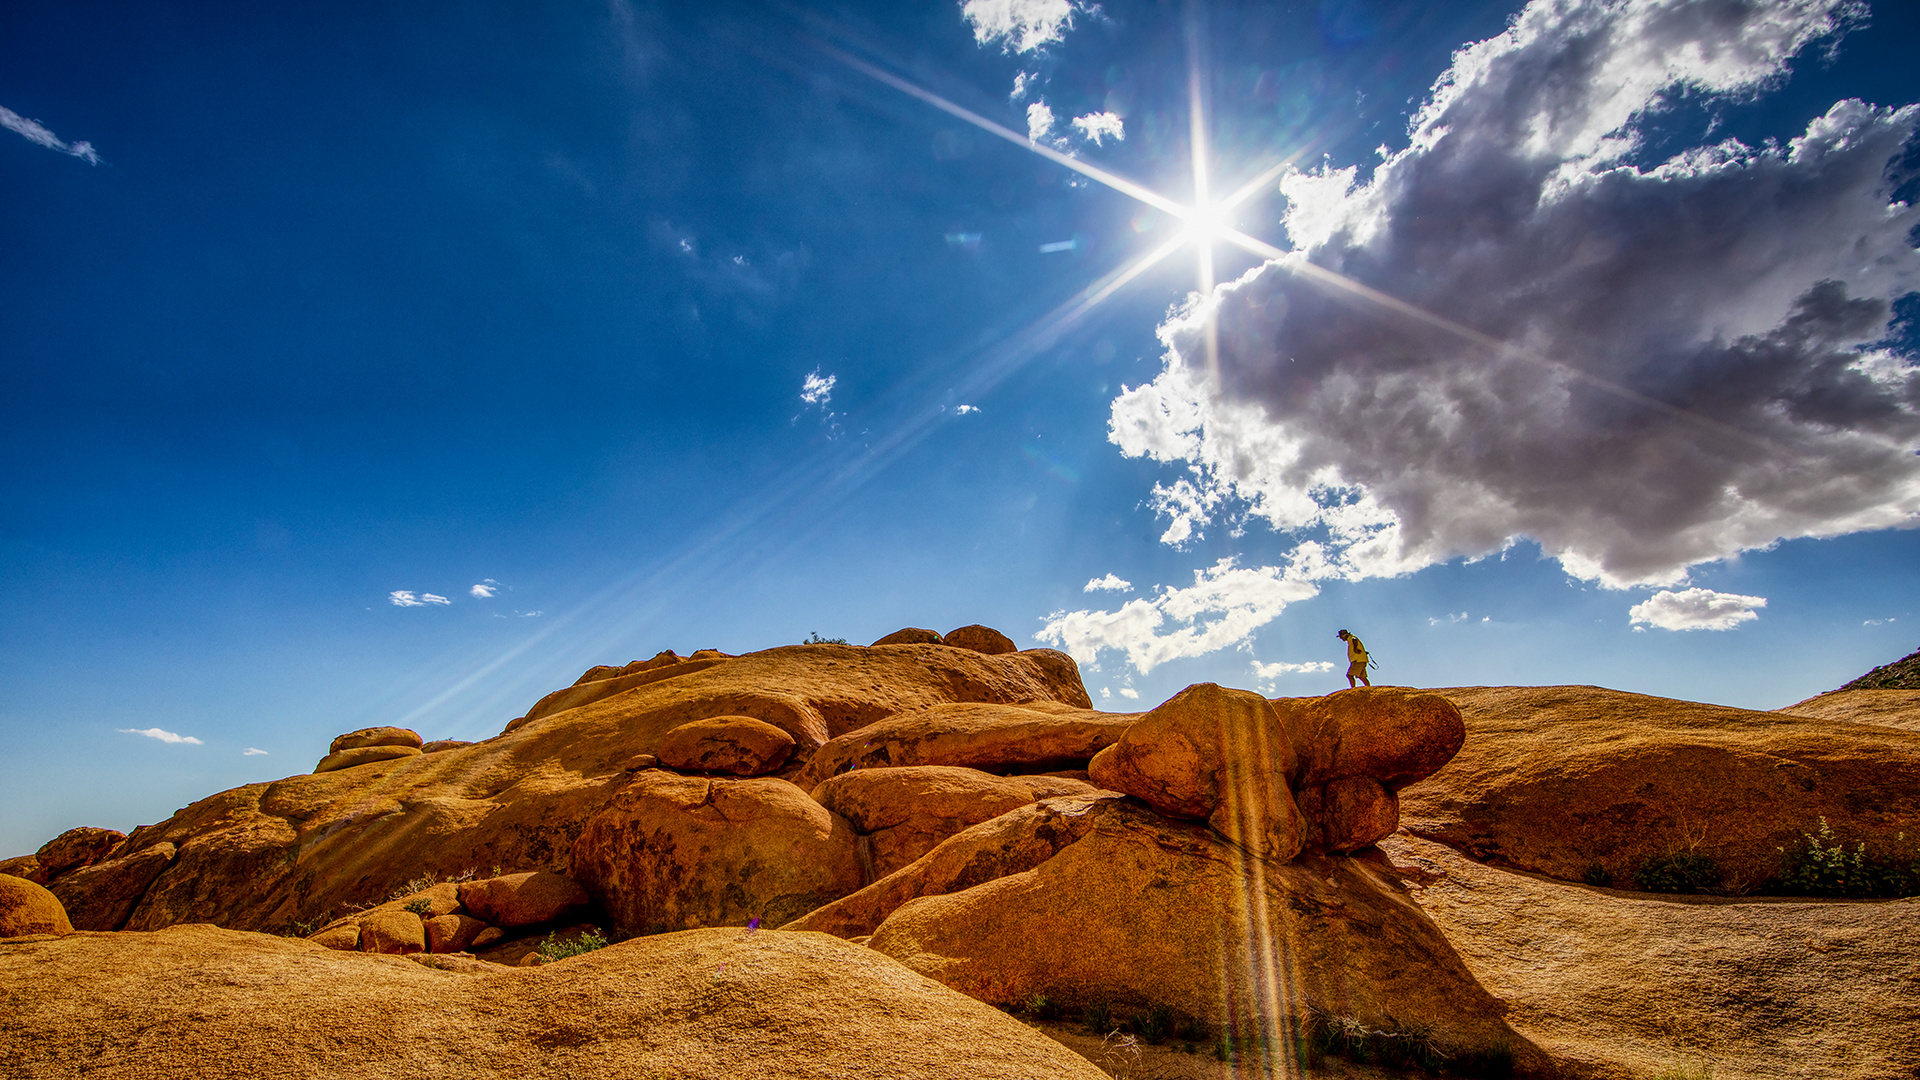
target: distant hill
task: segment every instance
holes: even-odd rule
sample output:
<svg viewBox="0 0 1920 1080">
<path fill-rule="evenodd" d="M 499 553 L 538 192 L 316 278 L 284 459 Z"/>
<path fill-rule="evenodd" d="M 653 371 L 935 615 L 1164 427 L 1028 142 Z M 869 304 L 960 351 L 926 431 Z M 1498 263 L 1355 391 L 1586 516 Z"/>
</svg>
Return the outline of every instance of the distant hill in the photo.
<svg viewBox="0 0 1920 1080">
<path fill-rule="evenodd" d="M 1920 689 L 1920 649 L 1899 660 L 1873 669 L 1864 675 L 1844 685 L 1840 690 L 1885 689 Z"/>
</svg>

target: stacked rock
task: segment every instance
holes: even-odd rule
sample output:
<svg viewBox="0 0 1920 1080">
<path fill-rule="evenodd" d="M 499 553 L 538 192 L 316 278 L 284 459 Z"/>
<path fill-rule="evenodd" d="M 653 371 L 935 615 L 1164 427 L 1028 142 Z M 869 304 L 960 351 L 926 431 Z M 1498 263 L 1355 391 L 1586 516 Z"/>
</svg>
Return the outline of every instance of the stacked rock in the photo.
<svg viewBox="0 0 1920 1080">
<path fill-rule="evenodd" d="M 307 940 L 330 949 L 394 954 L 464 952 L 505 941 L 511 931 L 551 924 L 589 903 L 584 888 L 569 877 L 548 871 L 534 871 L 474 881 L 442 883 L 333 921 L 308 936 Z"/>
<path fill-rule="evenodd" d="M 369 763 L 422 754 L 423 740 L 417 732 L 400 727 L 373 727 L 339 735 L 330 745 L 329 752 L 314 768 L 313 773 L 322 773 Z"/>
</svg>

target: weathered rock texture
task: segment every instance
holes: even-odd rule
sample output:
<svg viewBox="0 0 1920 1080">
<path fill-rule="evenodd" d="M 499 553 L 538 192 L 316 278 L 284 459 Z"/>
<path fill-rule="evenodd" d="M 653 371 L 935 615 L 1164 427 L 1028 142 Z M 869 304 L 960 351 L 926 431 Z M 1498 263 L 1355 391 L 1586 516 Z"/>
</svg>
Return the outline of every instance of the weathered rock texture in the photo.
<svg viewBox="0 0 1920 1080">
<path fill-rule="evenodd" d="M 1843 689 L 1822 694 L 1776 711 L 1782 713 L 1826 719 L 1852 721 L 1900 728 L 1907 731 L 1920 732 L 1920 689 Z"/>
<path fill-rule="evenodd" d="M 629 667 L 590 671 L 578 685 L 548 696 L 515 730 L 482 742 L 425 753 L 406 745 L 407 756 L 237 788 L 200 800 L 165 821 L 133 831 L 109 863 L 70 872 L 72 880 L 115 863 L 115 871 L 63 890 L 70 911 L 102 910 L 88 925 L 141 930 L 200 920 L 235 928 L 277 928 L 383 898 L 417 876 L 453 877 L 498 866 L 502 873 L 566 869 L 580 830 L 631 777 L 625 763 L 639 755 L 657 755 L 664 735 L 683 724 L 719 716 L 746 716 L 784 730 L 802 751 L 885 717 L 958 701 L 1087 710 L 1091 706 L 1071 659 L 1049 649 L 994 655 L 936 645 L 902 645 L 880 649 L 816 644 L 784 647 L 730 659 L 715 651 L 687 661 L 669 654 Z M 382 752 L 360 746 L 340 753 Z"/>
<path fill-rule="evenodd" d="M 537 871 L 460 884 L 458 891 L 459 901 L 471 915 L 500 927 L 518 928 L 556 921 L 585 906 L 589 900 L 588 892 L 572 878 L 548 871 Z"/>
<path fill-rule="evenodd" d="M 238 1080 L 290 1076 L 399 1080 L 448 1076 L 521 1080 L 531 1077 L 595 1076 L 791 1080 L 915 1080 L 945 1076 L 1000 1080 L 1103 1080 L 1102 1071 L 1011 1018 L 910 972 L 882 956 L 824 935 L 716 929 L 641 939 L 549 965 L 508 969 L 437 959 L 455 972 L 396 958 L 328 951 L 301 941 L 195 925 L 151 933 L 87 935 L 0 944 L 0 1059 L 11 1076 L 88 1076 L 111 1080 Z"/>
<path fill-rule="evenodd" d="M 976 624 L 953 629 L 942 636 L 943 643 L 951 647 L 971 650 L 989 654 L 1002 654 L 1015 652 L 1018 646 L 1004 634 L 990 627 Z"/>
<path fill-rule="evenodd" d="M 0 874 L 0 938 L 40 934 L 70 934 L 74 929 L 64 909 L 53 893 L 37 883 L 11 875 Z"/>
<path fill-rule="evenodd" d="M 424 745 L 420 735 L 411 729 L 389 726 L 362 729 L 335 737 L 329 747 L 329 755 L 345 750 L 361 748 L 391 746 L 419 749 Z"/>
<path fill-rule="evenodd" d="M 56 895 L 60 897 L 76 927 L 83 930 L 107 931 L 120 929 L 153 882 L 171 863 L 177 854 L 175 844 L 162 841 L 128 855 L 87 866 L 64 875 L 50 886 Z"/>
<path fill-rule="evenodd" d="M 313 771 L 317 774 L 369 764 L 420 755 L 422 751 L 416 747 L 396 745 L 352 747 L 332 752 L 318 762 Z"/>
<path fill-rule="evenodd" d="M 1441 841 L 1482 860 L 1578 882 L 1596 864 L 1624 884 L 1647 859 L 1685 851 L 1712 858 L 1725 873 L 1729 891 L 1757 887 L 1779 873 L 1780 848 L 1794 848 L 1826 816 L 1837 838 L 1883 851 L 1897 848 L 1896 835 L 1920 836 L 1920 734 L 1882 725 L 1726 708 L 1589 687 L 1456 688 L 1436 692 L 1459 704 L 1468 736 L 1458 755 L 1429 779 L 1400 793 L 1401 820 L 1414 834 Z"/>
<path fill-rule="evenodd" d="M 995 773 L 1035 773 L 1084 767 L 1095 754 L 1118 739 L 1142 714 L 1105 713 L 1056 701 L 1034 701 L 1013 705 L 955 702 L 902 711 L 836 737 L 815 751 L 795 781 L 809 790 L 828 778 L 849 770 L 891 766 L 939 765 L 962 766 Z"/>
<path fill-rule="evenodd" d="M 1920 901 L 1742 902 L 1712 899 L 1673 902 L 1548 881 L 1477 864 L 1449 848 L 1402 834 L 1380 845 L 1423 909 L 1435 920 L 1481 984 L 1508 1004 L 1511 1026 L 1567 1065 L 1567 1075 L 1607 1080 L 1635 1080 L 1662 1075 L 1712 1076 L 1716 1080 L 1900 1078 L 1920 1075 L 1920 950 L 1915 947 Z"/>
<path fill-rule="evenodd" d="M 1139 805 L 1109 798 L 1082 835 L 1033 868 L 957 891 L 911 899 L 892 911 L 873 932 L 869 947 L 983 1001 L 1017 1004 L 1038 993 L 1071 1007 L 1101 1002 L 1125 1009 L 1158 1006 L 1198 1020 L 1215 1030 L 1278 1033 L 1316 1011 L 1391 1030 L 1424 1027 L 1439 1044 L 1458 1052 L 1512 1045 L 1524 1073 L 1542 1070 L 1548 1062 L 1505 1027 L 1500 1004 L 1475 981 L 1433 923 L 1409 900 L 1399 883 L 1371 862 L 1347 858 L 1309 858 L 1283 865 L 1257 860 L 1204 826 L 1170 821 Z"/>
<path fill-rule="evenodd" d="M 40 848 L 34 856 L 41 877 L 33 879 L 44 884 L 70 871 L 93 865 L 105 858 L 125 841 L 127 835 L 115 830 L 91 827 L 80 827 L 64 832 Z"/>
<path fill-rule="evenodd" d="M 944 640 L 938 632 L 929 629 L 909 627 L 896 631 L 881 638 L 872 643 L 874 647 L 903 644 L 943 644 Z"/>
<path fill-rule="evenodd" d="M 1095 791 L 1087 782 L 1051 776 L 997 776 L 977 770 L 952 766 L 909 766 L 855 770 L 827 780 L 812 792 L 815 800 L 846 819 L 868 845 L 871 877 L 882 877 L 913 862 L 947 837 L 1041 798 Z"/>
<path fill-rule="evenodd" d="M 572 849 L 571 873 L 604 909 L 621 936 L 708 926 L 743 925 L 756 918 L 775 926 L 861 887 L 865 882 L 859 855 L 859 839 L 844 819 L 823 807 L 790 782 L 775 778 L 731 780 L 681 776 L 649 769 L 613 794 L 611 805 L 588 822 Z"/>
<path fill-rule="evenodd" d="M 728 773 L 737 776 L 756 776 L 775 772 L 788 758 L 796 745 L 793 736 L 771 724 L 745 716 L 723 716 L 688 722 L 671 730 L 662 738 L 657 755 L 659 762 L 669 768 L 687 771 Z"/>
</svg>

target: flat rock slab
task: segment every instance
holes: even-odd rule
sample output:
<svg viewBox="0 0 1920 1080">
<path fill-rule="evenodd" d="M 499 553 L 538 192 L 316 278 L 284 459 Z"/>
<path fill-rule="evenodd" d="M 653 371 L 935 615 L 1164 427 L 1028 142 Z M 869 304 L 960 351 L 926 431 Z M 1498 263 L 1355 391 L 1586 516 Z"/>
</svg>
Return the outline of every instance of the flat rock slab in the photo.
<svg viewBox="0 0 1920 1080">
<path fill-rule="evenodd" d="M 1506 1002 L 1511 1026 L 1585 1078 L 1629 1080 L 1685 1069 L 1720 1080 L 1903 1078 L 1920 1074 L 1920 899 L 1881 901 L 1742 902 L 1696 898 L 1662 899 L 1566 884 L 1480 865 L 1447 847 L 1402 833 L 1380 844 L 1422 908 L 1441 928 L 1480 983 Z"/>
<path fill-rule="evenodd" d="M 297 940 L 193 924 L 149 933 L 81 934 L 0 944 L 0 1054 L 10 1076 L 156 1080 L 255 1080 L 264 1076 L 394 1080 L 449 1076 L 522 1080 L 533 1077 L 673 1077 L 677 1080 L 809 1080 L 965 1077 L 983 1080 L 1104 1080 L 1100 1069 L 1024 1025 L 860 947 L 820 934 L 711 929 L 639 939 L 557 963 L 485 973 L 439 970 L 394 957 L 334 952 Z"/>
</svg>

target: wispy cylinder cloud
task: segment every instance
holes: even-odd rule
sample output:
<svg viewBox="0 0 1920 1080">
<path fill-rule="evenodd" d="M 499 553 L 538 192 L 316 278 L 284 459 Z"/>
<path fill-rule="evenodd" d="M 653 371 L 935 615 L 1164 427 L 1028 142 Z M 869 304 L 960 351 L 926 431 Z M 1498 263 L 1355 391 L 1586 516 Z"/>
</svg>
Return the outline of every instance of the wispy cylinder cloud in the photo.
<svg viewBox="0 0 1920 1080">
<path fill-rule="evenodd" d="M 5 107 L 0 107 L 0 126 L 12 131 L 43 147 L 79 158 L 97 166 L 101 158 L 88 141 L 65 142 L 38 121 L 24 117 Z"/>
</svg>

